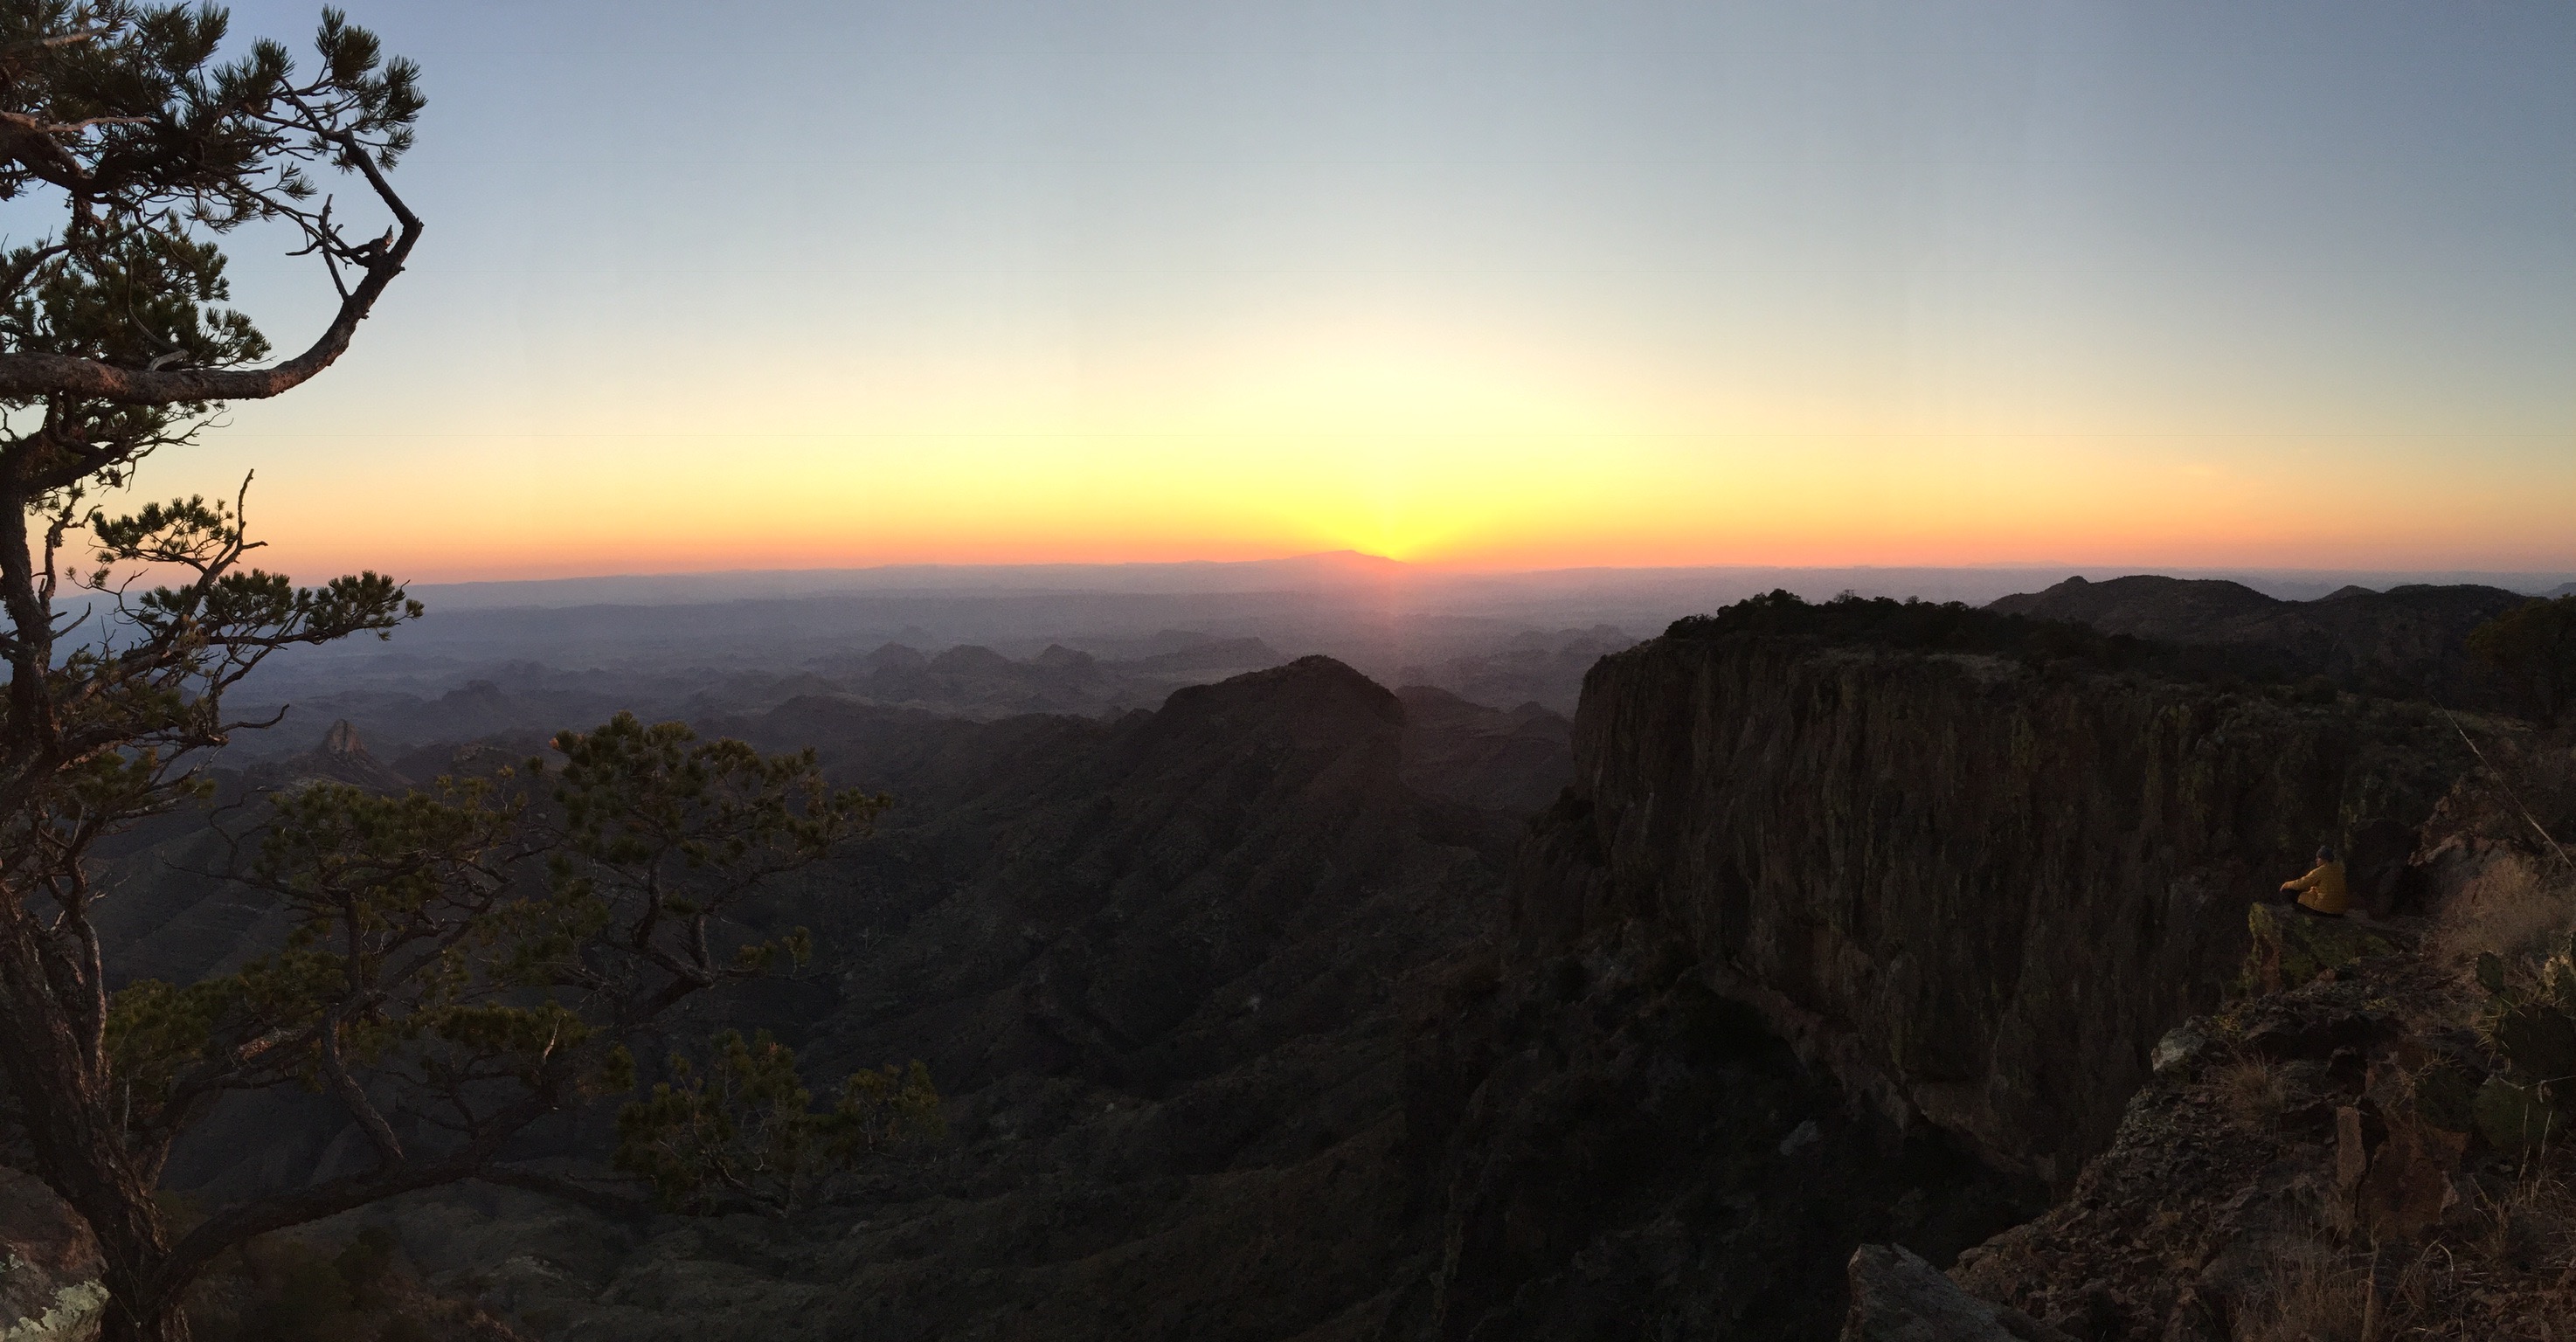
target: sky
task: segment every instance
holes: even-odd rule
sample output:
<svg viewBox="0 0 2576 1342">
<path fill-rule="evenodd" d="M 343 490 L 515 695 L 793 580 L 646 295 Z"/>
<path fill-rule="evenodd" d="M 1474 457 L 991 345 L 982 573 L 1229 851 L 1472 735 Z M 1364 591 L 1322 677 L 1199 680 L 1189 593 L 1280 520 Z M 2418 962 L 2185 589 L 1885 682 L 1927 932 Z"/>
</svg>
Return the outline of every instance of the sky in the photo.
<svg viewBox="0 0 2576 1342">
<path fill-rule="evenodd" d="M 310 578 L 364 566 L 420 581 L 872 564 L 1249 558 L 1347 548 L 1443 566 L 2084 563 L 2168 567 L 2576 570 L 2576 7 L 2557 3 L 1567 3 L 707 3 L 351 0 L 351 16 L 424 65 L 430 107 L 395 181 L 429 225 L 416 256 L 340 366 L 281 400 L 238 404 L 203 445 L 155 462 L 145 492 L 225 491 L 255 468 L 251 515 L 275 565 Z M 328 311 L 324 279 L 250 233 L 235 242 L 236 294 L 283 351 L 302 347 Z M 315 8 L 236 3 L 235 32 L 306 38 Z"/>
</svg>

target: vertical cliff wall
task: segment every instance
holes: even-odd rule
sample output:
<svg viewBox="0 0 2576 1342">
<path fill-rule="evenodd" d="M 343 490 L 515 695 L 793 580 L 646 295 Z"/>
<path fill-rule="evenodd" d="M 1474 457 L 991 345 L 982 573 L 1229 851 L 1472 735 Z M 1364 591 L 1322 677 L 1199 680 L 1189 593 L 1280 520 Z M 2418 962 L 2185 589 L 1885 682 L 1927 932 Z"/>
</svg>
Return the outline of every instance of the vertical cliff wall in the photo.
<svg viewBox="0 0 2576 1342">
<path fill-rule="evenodd" d="M 1742 637 L 1708 641 L 1657 640 L 1603 660 L 1588 677 L 1576 726 L 1577 784 L 1532 835 L 1515 886 L 1514 937 L 1524 956 L 1572 946 L 1609 923 L 1643 919 L 1666 930 L 1795 1041 L 1973 1143 L 1991 1159 L 2060 1181 L 2107 1139 L 2159 1033 L 2213 1004 L 2243 956 L 2246 904 L 2299 871 L 2320 840 L 2346 846 L 2365 897 L 2392 898 L 2414 830 L 2461 763 L 2425 709 L 2345 698 L 2329 705 L 2075 671 L 2053 674 L 1994 659 L 1823 647 L 1788 639 Z"/>
</svg>

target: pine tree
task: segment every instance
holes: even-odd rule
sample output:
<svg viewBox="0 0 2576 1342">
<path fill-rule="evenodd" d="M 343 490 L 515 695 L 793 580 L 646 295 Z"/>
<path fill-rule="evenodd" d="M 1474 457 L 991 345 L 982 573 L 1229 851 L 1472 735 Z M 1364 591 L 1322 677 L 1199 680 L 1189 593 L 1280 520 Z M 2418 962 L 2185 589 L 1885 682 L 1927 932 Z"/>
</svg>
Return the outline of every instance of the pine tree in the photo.
<svg viewBox="0 0 2576 1342">
<path fill-rule="evenodd" d="M 405 1191 L 469 1177 L 512 1177 L 495 1165 L 527 1124 L 634 1082 L 627 1044 L 692 995 L 803 953 L 804 938 L 729 935 L 729 909 L 866 824 L 883 800 L 828 789 L 811 754 L 772 757 L 627 718 L 557 739 L 561 766 L 529 766 L 397 798 L 323 785 L 282 796 L 237 874 L 296 914 L 296 934 L 267 957 L 203 984 L 107 986 L 89 854 L 101 839 L 199 798 L 203 761 L 248 724 L 225 711 L 226 692 L 277 650 L 391 630 L 422 612 L 393 579 L 366 572 L 307 587 L 252 566 L 241 500 L 181 499 L 114 516 L 97 505 L 155 453 L 196 443 L 224 403 L 288 393 L 335 363 L 410 257 L 424 227 L 389 181 L 424 107 L 417 70 L 335 10 L 324 10 L 308 65 L 271 40 L 219 61 L 229 21 L 223 9 L 108 0 L 0 2 L 0 199 L 52 211 L 52 232 L 0 250 L 0 637 L 8 679 L 0 710 L 0 1106 L 39 1174 L 94 1231 L 104 1260 L 106 1342 L 175 1342 L 188 1336 L 181 1295 L 215 1256 L 254 1237 Z M 374 1153 L 368 1170 L 214 1210 L 181 1232 L 155 1195 L 173 1141 L 227 1094 L 290 1084 L 335 1096 Z M 245 225 L 284 226 L 340 298 L 331 320 L 300 352 L 277 361 L 257 324 L 229 305 L 223 240 Z"/>
</svg>

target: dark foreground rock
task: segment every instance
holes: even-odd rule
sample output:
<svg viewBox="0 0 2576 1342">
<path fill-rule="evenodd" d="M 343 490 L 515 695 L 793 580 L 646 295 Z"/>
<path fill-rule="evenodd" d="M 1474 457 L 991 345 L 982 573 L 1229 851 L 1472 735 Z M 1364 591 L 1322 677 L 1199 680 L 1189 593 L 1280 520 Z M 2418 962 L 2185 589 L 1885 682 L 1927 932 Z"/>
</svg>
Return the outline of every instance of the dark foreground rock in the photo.
<svg viewBox="0 0 2576 1342">
<path fill-rule="evenodd" d="M 2067 1342 L 2065 1335 L 2036 1322 L 2020 1311 L 1972 1297 L 1924 1260 L 1901 1246 L 1867 1245 L 1855 1251 L 1846 1267 L 1851 1304 L 1840 1342 Z"/>
<path fill-rule="evenodd" d="M 2555 1336 L 2576 1314 L 2563 1274 L 2571 1218 L 2564 1153 L 2528 1154 L 2481 1141 L 2467 1098 L 2500 1062 L 2463 1023 L 2474 1016 L 2479 994 L 2456 973 L 2404 950 L 2358 961 L 2291 991 L 2242 999 L 2191 1026 L 2210 1043 L 2194 1057 L 2162 1071 L 2131 1099 L 2112 1145 L 2088 1165 L 2070 1196 L 2044 1215 L 1964 1254 L 1951 1275 L 1976 1297 L 2017 1307 L 2084 1342 L 2215 1342 L 2240 1338 L 2380 1336 L 2486 1338 Z"/>
<path fill-rule="evenodd" d="M 1901 1127 L 1805 1066 L 1752 1008 L 1723 994 L 1712 970 L 1648 925 L 1614 926 L 1535 965 L 1463 977 L 1443 1025 L 1417 1043 L 1406 1094 L 1409 1180 L 1430 1201 L 1441 1258 L 1396 1319 L 1395 1336 L 1455 1339 L 1831 1338 L 1843 1317 L 1842 1264 L 1859 1242 L 1897 1239 L 1941 1260 L 2039 1209 L 2039 1188 L 1988 1168 L 1929 1124 Z"/>
<path fill-rule="evenodd" d="M 2401 948 L 2404 936 L 2359 916 L 2324 917 L 2304 913 L 2284 902 L 2254 904 L 2248 911 L 2250 946 L 2243 986 L 2251 992 L 2277 992 L 2312 981 L 2320 975 L 2373 956 L 2389 954 Z"/>
<path fill-rule="evenodd" d="M 0 1337 L 10 1342 L 72 1342 L 92 1334 L 106 1295 L 98 1281 L 101 1266 L 94 1239 L 72 1211 L 34 1177 L 0 1166 Z"/>
</svg>

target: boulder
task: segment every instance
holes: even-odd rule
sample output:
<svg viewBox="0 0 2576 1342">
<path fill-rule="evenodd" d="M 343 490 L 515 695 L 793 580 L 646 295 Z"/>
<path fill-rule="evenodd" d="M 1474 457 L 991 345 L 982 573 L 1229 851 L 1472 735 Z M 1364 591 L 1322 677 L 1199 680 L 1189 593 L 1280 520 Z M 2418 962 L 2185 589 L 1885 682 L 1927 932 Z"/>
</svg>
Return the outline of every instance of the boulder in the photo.
<svg viewBox="0 0 2576 1342">
<path fill-rule="evenodd" d="M 2370 957 L 2395 953 L 2404 946 L 2388 929 L 2349 917 L 2321 917 L 2300 913 L 2288 904 L 2257 902 L 2249 907 L 2247 921 L 2252 941 L 2244 972 L 2244 987 L 2250 992 L 2271 993 L 2301 986 L 2328 972 Z"/>
<path fill-rule="evenodd" d="M 2196 1018 L 2168 1032 L 2158 1041 L 2150 1055 L 2151 1070 L 2159 1076 L 2176 1075 L 2187 1071 L 2207 1051 L 2210 1040 Z"/>
<path fill-rule="evenodd" d="M 97 1280 L 101 1267 L 93 1240 L 79 1219 L 35 1177 L 0 1167 L 0 1337 L 9 1342 L 82 1342 L 96 1334 L 96 1317 L 106 1298 Z"/>
<path fill-rule="evenodd" d="M 1851 1303 L 1840 1342 L 2071 1342 L 2065 1334 L 2039 1323 L 2020 1311 L 1973 1297 L 1926 1261 L 1899 1245 L 1863 1245 L 1853 1253 L 1847 1267 Z"/>
</svg>

